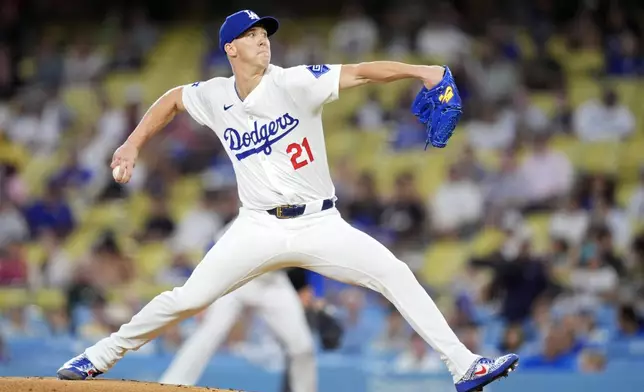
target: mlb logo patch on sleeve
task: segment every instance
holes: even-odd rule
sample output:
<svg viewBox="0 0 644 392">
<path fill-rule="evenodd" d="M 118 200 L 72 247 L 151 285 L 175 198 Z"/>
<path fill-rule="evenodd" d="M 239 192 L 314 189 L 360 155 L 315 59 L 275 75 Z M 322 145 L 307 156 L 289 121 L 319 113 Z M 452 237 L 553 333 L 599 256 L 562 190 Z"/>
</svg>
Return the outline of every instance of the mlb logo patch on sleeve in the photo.
<svg viewBox="0 0 644 392">
<path fill-rule="evenodd" d="M 310 65 L 306 67 L 315 77 L 316 78 L 318 78 L 329 71 L 330 71 L 330 68 L 326 65 Z"/>
</svg>

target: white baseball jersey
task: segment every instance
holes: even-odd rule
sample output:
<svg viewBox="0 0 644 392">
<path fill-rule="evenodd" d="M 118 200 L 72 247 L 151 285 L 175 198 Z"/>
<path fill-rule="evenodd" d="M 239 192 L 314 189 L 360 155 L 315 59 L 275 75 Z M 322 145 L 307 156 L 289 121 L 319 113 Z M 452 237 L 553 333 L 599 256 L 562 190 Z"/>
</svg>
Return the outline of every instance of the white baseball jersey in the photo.
<svg viewBox="0 0 644 392">
<path fill-rule="evenodd" d="M 281 205 L 306 203 L 335 197 L 335 190 L 331 178 L 327 161 L 322 122 L 322 105 L 338 98 L 341 65 L 298 66 L 287 69 L 270 65 L 257 87 L 242 101 L 237 94 L 234 77 L 226 78 L 219 77 L 185 86 L 183 90 L 183 104 L 190 115 L 199 123 L 210 128 L 218 135 L 232 161 L 236 173 L 239 196 L 244 207 L 265 210 Z"/>
</svg>

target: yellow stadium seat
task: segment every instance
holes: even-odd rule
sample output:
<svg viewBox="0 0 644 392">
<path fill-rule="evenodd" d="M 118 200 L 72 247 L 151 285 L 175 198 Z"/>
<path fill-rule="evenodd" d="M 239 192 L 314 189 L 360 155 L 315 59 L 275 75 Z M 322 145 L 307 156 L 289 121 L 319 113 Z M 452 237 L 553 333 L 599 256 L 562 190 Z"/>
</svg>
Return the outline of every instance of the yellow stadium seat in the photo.
<svg viewBox="0 0 644 392">
<path fill-rule="evenodd" d="M 90 250 L 99 237 L 101 232 L 98 228 L 80 227 L 75 230 L 65 241 L 63 248 L 72 260 L 78 259 L 80 257 Z"/>
<path fill-rule="evenodd" d="M 0 139 L 0 163 L 7 164 L 11 164 L 15 166 L 20 170 L 24 168 L 27 164 L 31 158 L 29 151 L 22 146 L 18 144 L 9 142 L 9 141 Z"/>
<path fill-rule="evenodd" d="M 628 207 L 630 200 L 637 188 L 638 188 L 639 184 L 635 183 L 623 183 L 618 186 L 617 190 L 616 201 L 620 207 Z"/>
<path fill-rule="evenodd" d="M 34 303 L 39 306 L 46 310 L 55 309 L 59 309 L 66 305 L 66 299 L 64 294 L 60 290 L 52 289 L 41 289 L 36 292 L 34 296 Z"/>
<path fill-rule="evenodd" d="M 426 253 L 424 266 L 421 270 L 421 274 L 425 282 L 436 287 L 443 287 L 450 284 L 455 275 L 465 266 L 469 256 L 467 245 L 461 242 L 455 241 L 439 241 L 429 246 Z"/>
<path fill-rule="evenodd" d="M 472 256 L 481 257 L 489 255 L 501 247 L 505 239 L 506 235 L 500 230 L 491 227 L 482 229 L 475 237 L 469 245 Z"/>
<path fill-rule="evenodd" d="M 636 182 L 638 179 L 639 168 L 644 165 L 644 134 L 640 133 L 633 138 L 627 141 L 621 145 L 620 150 L 618 163 L 619 171 L 618 169 L 619 180 L 626 182 Z"/>
<path fill-rule="evenodd" d="M 64 102 L 71 108 L 82 125 L 89 125 L 97 118 L 100 112 L 100 106 L 97 95 L 95 90 L 90 87 L 84 86 L 71 86 L 63 89 L 61 94 Z"/>
<path fill-rule="evenodd" d="M 549 229 L 551 214 L 547 213 L 531 214 L 526 218 L 526 223 L 530 229 L 532 236 L 532 247 L 534 251 L 540 254 L 548 251 L 550 247 L 550 240 Z"/>
<path fill-rule="evenodd" d="M 26 249 L 26 256 L 28 263 L 39 268 L 45 260 L 46 262 L 46 254 L 44 249 L 39 243 L 35 242 L 36 243 L 31 243 L 27 244 Z"/>
<path fill-rule="evenodd" d="M 536 93 L 530 93 L 530 99 L 531 103 L 541 110 L 547 115 L 553 114 L 557 104 L 555 94 L 548 92 L 540 92 Z"/>
<path fill-rule="evenodd" d="M 619 156 L 621 147 L 620 143 L 614 142 L 595 142 L 591 143 L 577 143 L 574 154 L 571 158 L 573 165 L 579 169 L 589 172 L 598 173 L 612 173 L 617 171 L 619 164 Z"/>
<path fill-rule="evenodd" d="M 147 280 L 154 278 L 159 271 L 164 267 L 170 264 L 172 257 L 172 253 L 165 244 L 159 242 L 143 243 L 135 253 L 134 260 L 136 264 L 139 275 L 142 279 Z"/>
<path fill-rule="evenodd" d="M 29 304 L 29 295 L 27 290 L 22 288 L 0 288 L 0 309 L 4 310 L 13 308 L 17 307 L 21 307 Z"/>
<path fill-rule="evenodd" d="M 589 77 L 583 78 L 571 78 L 568 82 L 568 87 L 570 102 L 573 107 L 576 107 L 589 100 L 599 98 L 601 93 L 601 86 L 598 81 Z"/>
<path fill-rule="evenodd" d="M 516 36 L 516 40 L 521 52 L 521 57 L 525 60 L 533 59 L 536 54 L 536 47 L 532 38 L 528 30 L 526 29 L 521 29 Z"/>
</svg>

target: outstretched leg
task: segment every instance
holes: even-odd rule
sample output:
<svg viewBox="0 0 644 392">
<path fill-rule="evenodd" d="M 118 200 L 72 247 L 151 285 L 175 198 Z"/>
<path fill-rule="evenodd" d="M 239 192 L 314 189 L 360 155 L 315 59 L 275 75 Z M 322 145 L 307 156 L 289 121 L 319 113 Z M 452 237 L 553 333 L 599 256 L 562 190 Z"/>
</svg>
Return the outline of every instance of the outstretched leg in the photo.
<svg viewBox="0 0 644 392">
<path fill-rule="evenodd" d="M 420 336 L 438 352 L 453 376 L 454 382 L 461 382 L 475 368 L 480 358 L 463 345 L 452 330 L 434 302 L 419 283 L 407 265 L 398 259 L 384 246 L 368 235 L 352 227 L 340 217 L 339 212 L 320 220 L 315 224 L 299 230 L 293 243 L 298 245 L 294 251 L 299 252 L 304 262 L 301 266 L 337 280 L 358 285 L 372 289 L 382 294 L 394 305 Z M 468 391 L 477 389 L 462 389 Z M 486 374 L 479 371 L 479 375 Z"/>
<path fill-rule="evenodd" d="M 59 378 L 70 379 L 82 379 L 107 371 L 129 351 L 136 350 L 161 334 L 166 327 L 177 323 L 202 311 L 220 297 L 232 291 L 266 271 L 282 252 L 285 246 L 285 240 L 264 227 L 263 222 L 241 213 L 238 219 L 206 255 L 183 286 L 163 293 L 157 296 L 126 324 L 117 331 L 88 349 L 82 354 L 66 363 L 58 372 Z"/>
</svg>

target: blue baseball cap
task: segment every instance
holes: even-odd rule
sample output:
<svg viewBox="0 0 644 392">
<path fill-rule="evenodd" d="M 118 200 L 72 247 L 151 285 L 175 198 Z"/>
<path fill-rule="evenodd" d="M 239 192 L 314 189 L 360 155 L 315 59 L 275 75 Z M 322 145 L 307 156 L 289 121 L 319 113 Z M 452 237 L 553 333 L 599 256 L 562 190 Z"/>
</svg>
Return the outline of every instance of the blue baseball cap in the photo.
<svg viewBox="0 0 644 392">
<path fill-rule="evenodd" d="M 277 19 L 270 16 L 260 17 L 254 12 L 250 10 L 242 10 L 228 16 L 222 25 L 219 32 L 219 46 L 222 51 L 225 52 L 224 48 L 226 44 L 231 42 L 253 26 L 259 25 L 265 28 L 269 37 L 279 29 L 279 23 Z"/>
</svg>

